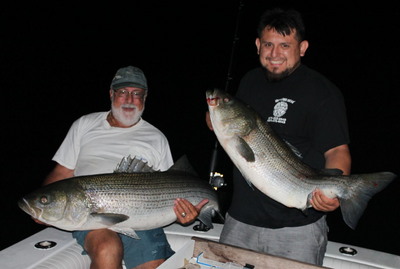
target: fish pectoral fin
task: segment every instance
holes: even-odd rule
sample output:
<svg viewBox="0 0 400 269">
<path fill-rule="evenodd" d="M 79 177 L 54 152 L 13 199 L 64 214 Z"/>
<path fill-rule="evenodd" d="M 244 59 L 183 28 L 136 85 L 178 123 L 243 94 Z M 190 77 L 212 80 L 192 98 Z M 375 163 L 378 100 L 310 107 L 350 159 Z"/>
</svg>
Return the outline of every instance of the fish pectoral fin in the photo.
<svg viewBox="0 0 400 269">
<path fill-rule="evenodd" d="M 130 228 L 126 229 L 118 228 L 112 227 L 114 228 L 108 228 L 113 231 L 130 237 L 134 239 L 140 239 L 136 233 L 134 229 Z"/>
<path fill-rule="evenodd" d="M 236 148 L 239 154 L 248 162 L 255 162 L 255 157 L 254 152 L 248 144 L 243 138 L 239 137 L 237 137 L 235 142 L 236 144 Z"/>
<path fill-rule="evenodd" d="M 105 213 L 93 213 L 92 212 L 91 217 L 94 218 L 95 222 L 100 223 L 107 226 L 112 226 L 125 221 L 130 218 L 129 217 L 129 216 L 123 214 Z"/>
</svg>

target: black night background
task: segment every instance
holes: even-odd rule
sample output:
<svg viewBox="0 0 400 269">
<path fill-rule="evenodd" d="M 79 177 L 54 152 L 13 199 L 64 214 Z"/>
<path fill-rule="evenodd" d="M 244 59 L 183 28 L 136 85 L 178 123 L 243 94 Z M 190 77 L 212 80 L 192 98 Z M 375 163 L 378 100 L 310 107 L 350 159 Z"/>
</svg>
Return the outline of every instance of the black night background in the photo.
<svg viewBox="0 0 400 269">
<path fill-rule="evenodd" d="M 213 87 L 225 88 L 230 64 L 240 1 L 111 1 L 91 1 L 75 4 L 71 2 L 15 1 L 0 7 L 1 27 L 1 113 L 2 117 L 1 146 L 1 221 L 0 250 L 7 247 L 46 227 L 34 223 L 27 214 L 18 208 L 17 201 L 20 197 L 39 187 L 54 165 L 51 159 L 63 140 L 72 122 L 84 114 L 109 110 L 110 106 L 108 91 L 111 80 L 118 68 L 133 65 L 143 69 L 149 84 L 149 92 L 143 117 L 162 131 L 169 140 L 174 160 L 185 154 L 201 177 L 208 181 L 210 160 L 216 137 L 205 125 L 206 102 L 205 91 Z M 241 77 L 249 70 L 259 65 L 255 44 L 257 20 L 265 9 L 277 6 L 295 8 L 303 14 L 307 30 L 306 37 L 310 44 L 303 61 L 307 66 L 320 72 L 337 85 L 345 97 L 351 138 L 352 174 L 387 171 L 400 175 L 400 147 L 398 126 L 400 113 L 398 102 L 399 77 L 398 70 L 399 53 L 398 30 L 400 23 L 397 1 L 383 1 L 242 1 L 240 24 L 228 92 L 234 94 Z M 339 210 L 327 215 L 330 228 L 329 240 L 400 255 L 400 235 L 399 222 L 400 182 L 396 179 L 385 190 L 373 197 L 355 231 L 351 230 L 343 221 Z M 221 148 L 218 169 L 224 174 L 228 186 L 220 190 L 224 210 L 228 207 L 232 185 L 230 177 L 231 164 Z"/>
</svg>

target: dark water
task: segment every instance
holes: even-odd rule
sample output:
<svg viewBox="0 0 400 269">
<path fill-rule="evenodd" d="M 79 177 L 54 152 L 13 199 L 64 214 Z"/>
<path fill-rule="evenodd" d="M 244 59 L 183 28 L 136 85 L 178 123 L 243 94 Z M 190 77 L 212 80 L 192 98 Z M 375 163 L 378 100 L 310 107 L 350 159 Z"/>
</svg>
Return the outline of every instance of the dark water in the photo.
<svg viewBox="0 0 400 269">
<path fill-rule="evenodd" d="M 108 88 L 115 71 L 122 66 L 135 65 L 143 68 L 150 86 L 144 118 L 164 132 L 170 143 L 174 159 L 186 154 L 200 176 L 208 181 L 209 162 L 215 141 L 215 135 L 207 129 L 204 119 L 206 109 L 205 90 L 214 87 L 225 88 L 238 12 L 239 1 L 202 1 L 201 3 L 161 4 L 157 9 L 147 4 L 131 3 L 127 6 L 96 4 L 96 9 L 81 4 L 77 6 L 57 4 L 50 7 L 40 3 L 28 3 L 22 7 L 9 5 L 0 9 L 1 15 L 9 24 L 3 28 L 1 72 L 3 97 L 1 103 L 3 125 L 1 152 L 2 174 L 1 203 L 2 207 L 0 249 L 7 247 L 42 229 L 17 207 L 18 198 L 38 187 L 54 165 L 51 158 L 64 138 L 72 122 L 83 114 L 110 109 Z M 398 46 L 395 29 L 399 22 L 396 1 L 383 1 L 376 5 L 362 2 L 344 5 L 336 3 L 285 1 L 286 5 L 296 8 L 304 14 L 310 46 L 302 62 L 322 73 L 340 88 L 346 100 L 350 131 L 353 173 L 389 171 L 399 174 L 400 150 L 397 128 L 399 114 L 398 99 Z M 355 232 L 345 225 L 339 210 L 329 214 L 330 240 L 400 255 L 399 213 L 400 187 L 397 179 L 371 200 Z M 257 4 L 244 2 L 235 58 L 229 91 L 234 93 L 241 77 L 250 69 L 259 66 L 254 44 L 256 23 L 263 9 L 277 5 L 274 0 Z M 231 164 L 223 156 L 218 168 L 225 174 L 228 186 L 220 192 L 223 208 L 228 208 L 232 186 L 230 179 Z"/>
</svg>

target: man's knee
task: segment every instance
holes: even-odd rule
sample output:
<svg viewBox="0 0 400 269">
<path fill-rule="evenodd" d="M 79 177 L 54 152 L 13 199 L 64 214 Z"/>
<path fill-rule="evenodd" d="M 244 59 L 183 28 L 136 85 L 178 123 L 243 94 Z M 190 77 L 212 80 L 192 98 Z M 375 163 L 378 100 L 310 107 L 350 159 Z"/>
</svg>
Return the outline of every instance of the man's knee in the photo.
<svg viewBox="0 0 400 269">
<path fill-rule="evenodd" d="M 88 233 L 85 239 L 84 247 L 87 252 L 93 261 L 102 260 L 113 257 L 112 258 L 118 261 L 122 261 L 123 253 L 123 246 L 120 238 L 117 233 L 106 229 L 100 230 L 94 230 Z"/>
</svg>

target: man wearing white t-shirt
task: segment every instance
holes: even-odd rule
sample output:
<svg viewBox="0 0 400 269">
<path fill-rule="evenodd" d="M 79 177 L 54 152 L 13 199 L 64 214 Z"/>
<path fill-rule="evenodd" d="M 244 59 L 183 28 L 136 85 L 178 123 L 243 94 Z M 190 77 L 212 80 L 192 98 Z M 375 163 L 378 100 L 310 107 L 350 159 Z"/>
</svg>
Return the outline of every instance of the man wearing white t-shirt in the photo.
<svg viewBox="0 0 400 269">
<path fill-rule="evenodd" d="M 141 118 L 148 91 L 147 81 L 142 71 L 138 67 L 129 66 L 118 70 L 112 81 L 110 89 L 111 111 L 94 113 L 81 117 L 73 123 L 65 139 L 53 158 L 58 164 L 45 180 L 44 185 L 67 178 L 75 176 L 108 173 L 112 172 L 123 157 L 130 155 L 144 160 L 156 170 L 166 171 L 173 163 L 168 141 L 161 131 Z M 92 261 L 91 268 L 122 268 L 123 259 L 127 268 L 155 268 L 173 254 L 162 228 L 152 230 L 136 232 L 142 240 L 136 240 L 107 229 L 88 231 L 73 231 L 73 236 L 89 255 Z M 178 222 L 185 224 L 192 222 L 197 216 L 200 209 L 209 200 L 204 200 L 195 207 L 186 200 L 177 198 L 174 207 Z"/>
</svg>

